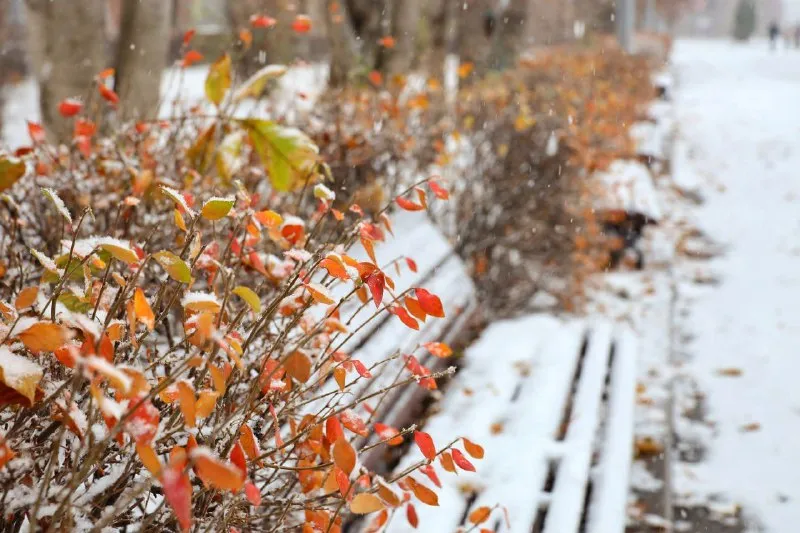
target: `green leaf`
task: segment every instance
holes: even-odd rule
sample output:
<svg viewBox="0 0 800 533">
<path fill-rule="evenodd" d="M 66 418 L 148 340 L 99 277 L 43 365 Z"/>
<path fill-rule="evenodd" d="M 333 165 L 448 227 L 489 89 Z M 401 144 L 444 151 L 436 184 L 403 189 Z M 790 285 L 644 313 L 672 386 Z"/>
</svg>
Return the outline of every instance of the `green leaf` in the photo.
<svg viewBox="0 0 800 533">
<path fill-rule="evenodd" d="M 257 294 L 253 291 L 247 287 L 243 286 L 238 286 L 233 289 L 233 293 L 237 295 L 243 299 L 248 305 L 255 314 L 260 313 L 261 309 L 261 303 L 259 298 Z"/>
<path fill-rule="evenodd" d="M 50 199 L 54 206 L 58 212 L 67 222 L 71 224 L 72 222 L 71 214 L 65 205 L 63 201 L 59 196 L 56 191 L 50 188 L 42 188 L 43 194 Z"/>
<path fill-rule="evenodd" d="M 139 258 L 135 250 L 129 245 L 121 240 L 110 237 L 104 237 L 97 242 L 98 246 L 100 249 L 105 251 L 115 258 L 125 263 L 129 264 L 138 262 Z"/>
<path fill-rule="evenodd" d="M 267 120 L 249 119 L 242 122 L 250 137 L 252 143 L 264 165 L 274 188 L 279 191 L 286 192 L 299 188 L 310 178 L 318 166 L 319 160 L 318 148 L 309 137 L 296 128 L 282 126 Z"/>
<path fill-rule="evenodd" d="M 205 202 L 201 210 L 201 215 L 208 220 L 218 220 L 226 216 L 232 208 L 235 202 L 235 198 L 231 197 L 222 198 L 220 197 L 213 197 Z"/>
<path fill-rule="evenodd" d="M 160 266 L 166 270 L 170 277 L 179 282 L 188 284 L 192 280 L 190 268 L 182 259 L 173 253 L 168 251 L 161 251 L 153 255 L 154 259 L 158 262 Z"/>
<path fill-rule="evenodd" d="M 243 84 L 236 92 L 233 98 L 233 102 L 239 102 L 246 98 L 259 98 L 262 94 L 269 80 L 276 79 L 284 75 L 287 71 L 287 67 L 283 65 L 267 65 L 255 73 L 243 83 Z"/>
<path fill-rule="evenodd" d="M 231 60 L 229 54 L 225 54 L 215 62 L 211 66 L 205 82 L 205 92 L 206 96 L 215 106 L 219 106 L 223 99 L 231 84 Z"/>
<path fill-rule="evenodd" d="M 91 311 L 93 307 L 91 302 L 78 296 L 70 290 L 66 290 L 59 295 L 58 300 L 61 303 L 69 310 L 73 312 L 84 313 Z"/>
<path fill-rule="evenodd" d="M 179 207 L 185 212 L 193 217 L 195 214 L 193 210 L 189 207 L 183 195 L 174 189 L 161 184 L 160 189 L 163 194 L 169 198 Z"/>
<path fill-rule="evenodd" d="M 21 160 L 14 157 L 4 157 L 0 157 L 0 192 L 8 189 L 26 173 L 26 164 Z"/>
<path fill-rule="evenodd" d="M 194 169 L 201 173 L 205 173 L 212 161 L 215 145 L 216 122 L 212 124 L 202 131 L 195 142 L 187 150 L 186 154 L 190 164 Z"/>
<path fill-rule="evenodd" d="M 230 182 L 235 174 L 240 170 L 243 164 L 241 153 L 244 137 L 244 132 L 240 130 L 229 134 L 221 141 L 217 155 L 217 168 L 218 172 L 226 182 Z"/>
</svg>

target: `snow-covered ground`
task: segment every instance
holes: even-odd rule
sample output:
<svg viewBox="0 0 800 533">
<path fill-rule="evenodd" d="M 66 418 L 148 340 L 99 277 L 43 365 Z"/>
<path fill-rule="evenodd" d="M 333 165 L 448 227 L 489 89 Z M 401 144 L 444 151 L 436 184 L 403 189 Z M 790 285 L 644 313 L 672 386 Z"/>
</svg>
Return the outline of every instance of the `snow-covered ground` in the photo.
<svg viewBox="0 0 800 533">
<path fill-rule="evenodd" d="M 762 42 L 740 45 L 727 42 L 679 41 L 672 59 L 677 80 L 676 119 L 679 125 L 679 145 L 686 155 L 675 160 L 676 182 L 697 182 L 706 202 L 689 212 L 701 228 L 728 248 L 726 253 L 701 267 L 689 259 L 678 265 L 679 278 L 688 280 L 697 268 L 710 268 L 720 283 L 715 286 L 680 283 L 678 305 L 680 375 L 695 382 L 707 409 L 702 421 L 690 422 L 683 418 L 678 424 L 678 437 L 695 431 L 709 448 L 700 463 L 676 463 L 674 483 L 679 502 L 707 503 L 718 499 L 742 506 L 749 531 L 797 532 L 800 510 L 800 50 L 781 50 L 773 55 Z"/>
</svg>

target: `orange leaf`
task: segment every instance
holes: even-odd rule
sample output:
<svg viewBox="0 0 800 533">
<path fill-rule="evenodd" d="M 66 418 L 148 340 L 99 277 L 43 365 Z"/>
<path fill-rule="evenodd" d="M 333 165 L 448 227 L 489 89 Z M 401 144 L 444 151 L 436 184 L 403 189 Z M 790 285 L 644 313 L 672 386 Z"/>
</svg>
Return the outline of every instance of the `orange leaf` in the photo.
<svg viewBox="0 0 800 533">
<path fill-rule="evenodd" d="M 409 268 L 412 272 L 416 273 L 418 269 L 416 263 L 413 259 L 406 257 L 405 259 L 407 264 Z"/>
<path fill-rule="evenodd" d="M 38 295 L 39 289 L 38 285 L 24 288 L 20 291 L 16 299 L 14 304 L 17 311 L 20 311 L 27 308 L 32 306 L 35 302 Z"/>
<path fill-rule="evenodd" d="M 306 33 L 310 31 L 312 26 L 311 19 L 306 15 L 298 14 L 292 24 L 292 29 L 297 33 Z"/>
<path fill-rule="evenodd" d="M 389 505 L 393 507 L 398 507 L 401 503 L 401 499 L 387 484 L 383 482 L 379 479 L 377 483 L 377 492 L 380 497 Z"/>
<path fill-rule="evenodd" d="M 373 242 L 371 240 L 361 237 L 361 243 L 365 250 L 368 256 L 375 265 L 377 265 L 377 260 L 375 254 Z"/>
<path fill-rule="evenodd" d="M 241 472 L 243 477 L 245 477 L 247 472 L 247 465 L 244 451 L 241 443 L 237 440 L 230 454 L 230 460 L 232 464 L 238 468 Z"/>
<path fill-rule="evenodd" d="M 256 460 L 260 455 L 260 451 L 257 439 L 249 425 L 243 424 L 240 428 L 240 438 L 239 440 L 245 453 L 250 460 Z"/>
<path fill-rule="evenodd" d="M 436 456 L 436 449 L 432 437 L 427 433 L 419 431 L 415 431 L 414 438 L 417 445 L 422 453 L 429 461 L 433 461 Z"/>
<path fill-rule="evenodd" d="M 470 513 L 468 518 L 471 523 L 477 525 L 485 522 L 489 519 L 492 509 L 486 506 L 482 506 L 477 508 Z"/>
<path fill-rule="evenodd" d="M 344 433 L 341 425 L 338 418 L 332 416 L 328 418 L 325 422 L 325 435 L 329 442 L 335 442 L 339 439 L 344 437 Z"/>
<path fill-rule="evenodd" d="M 417 498 L 423 503 L 430 506 L 439 506 L 437 494 L 425 486 L 417 482 L 413 478 L 409 477 L 406 480 L 411 490 Z"/>
<path fill-rule="evenodd" d="M 56 350 L 68 342 L 72 336 L 71 332 L 66 328 L 61 325 L 50 322 L 37 322 L 18 334 L 17 336 L 28 349 L 35 353 L 43 351 L 52 352 Z"/>
<path fill-rule="evenodd" d="M 317 284 L 313 283 L 309 283 L 304 286 L 310 293 L 315 302 L 320 303 L 326 305 L 330 305 L 336 302 L 335 301 L 329 291 L 324 286 Z"/>
<path fill-rule="evenodd" d="M 394 48 L 396 43 L 395 39 L 391 36 L 385 36 L 378 40 L 378 44 L 386 48 L 390 49 Z"/>
<path fill-rule="evenodd" d="M 453 460 L 457 466 L 466 471 L 475 472 L 475 468 L 469 460 L 468 461 L 459 449 L 453 449 L 452 452 Z"/>
<path fill-rule="evenodd" d="M 186 428 L 194 428 L 196 425 L 196 403 L 194 391 L 191 385 L 185 380 L 181 380 L 176 385 L 178 392 L 178 398 L 181 412 L 184 416 Z"/>
<path fill-rule="evenodd" d="M 202 446 L 198 446 L 190 452 L 190 457 L 194 462 L 198 477 L 208 485 L 220 490 L 228 490 L 235 492 L 241 489 L 244 483 L 244 477 L 239 467 L 229 462 L 218 459 L 209 448 Z"/>
<path fill-rule="evenodd" d="M 374 86 L 378 87 L 383 84 L 383 77 L 380 72 L 376 70 L 372 70 L 368 75 L 369 80 Z"/>
<path fill-rule="evenodd" d="M 445 315 L 441 301 L 439 297 L 422 288 L 415 288 L 415 293 L 421 307 L 428 315 L 440 318 L 446 316 Z"/>
<path fill-rule="evenodd" d="M 239 30 L 238 36 L 240 40 L 243 44 L 245 50 L 248 50 L 252 44 L 253 38 L 252 32 L 245 28 Z"/>
<path fill-rule="evenodd" d="M 27 124 L 28 132 L 31 139 L 34 144 L 38 144 L 44 142 L 46 139 L 45 131 L 43 127 L 39 124 L 34 122 L 28 121 Z"/>
<path fill-rule="evenodd" d="M 465 438 L 462 438 L 463 443 L 466 451 L 470 456 L 476 459 L 482 459 L 484 456 L 484 451 L 483 447 Z"/>
<path fill-rule="evenodd" d="M 154 477 L 158 478 L 161 472 L 162 466 L 160 459 L 150 444 L 136 444 L 136 452 L 141 462 Z"/>
<path fill-rule="evenodd" d="M 451 455 L 449 452 L 443 452 L 440 457 L 440 459 L 442 466 L 445 471 L 453 473 L 457 473 L 457 471 Z"/>
<path fill-rule="evenodd" d="M 356 514 L 367 514 L 379 511 L 384 509 L 384 505 L 378 497 L 370 493 L 361 493 L 356 495 L 350 503 L 350 511 Z"/>
<path fill-rule="evenodd" d="M 188 50 L 184 55 L 181 65 L 183 67 L 188 67 L 195 63 L 203 60 L 204 56 L 199 52 L 195 50 Z"/>
<path fill-rule="evenodd" d="M 404 299 L 404 303 L 407 310 L 417 319 L 425 323 L 427 316 L 417 300 L 407 295 Z"/>
<path fill-rule="evenodd" d="M 333 444 L 332 453 L 334 464 L 337 466 L 348 475 L 352 472 L 356 465 L 357 455 L 354 449 L 346 439 L 340 438 Z"/>
<path fill-rule="evenodd" d="M 199 391 L 196 406 L 196 415 L 202 418 L 208 417 L 213 411 L 216 405 L 216 402 L 220 394 L 219 392 L 206 389 Z"/>
<path fill-rule="evenodd" d="M 347 273 L 343 264 L 336 261 L 330 258 L 324 258 L 320 263 L 320 267 L 325 268 L 329 275 L 342 280 L 347 281 L 350 279 Z"/>
<path fill-rule="evenodd" d="M 0 435 L 0 470 L 11 460 L 17 455 L 9 446 L 7 441 L 4 436 Z"/>
<path fill-rule="evenodd" d="M 305 354 L 299 351 L 295 351 L 284 361 L 283 365 L 286 372 L 289 376 L 302 383 L 307 382 L 311 375 L 312 369 L 312 363 L 309 357 Z"/>
<path fill-rule="evenodd" d="M 422 345 L 433 355 L 440 358 L 445 358 L 451 356 L 453 352 L 451 348 L 447 344 L 438 342 L 427 342 Z"/>
<path fill-rule="evenodd" d="M 419 468 L 420 472 L 427 476 L 438 488 L 442 488 L 441 482 L 432 464 L 428 464 Z"/>
<path fill-rule="evenodd" d="M 154 327 L 155 316 L 141 288 L 136 288 L 134 295 L 134 309 L 137 320 L 145 324 L 148 329 L 152 331 Z"/>
<path fill-rule="evenodd" d="M 449 192 L 438 184 L 436 181 L 431 180 L 427 183 L 431 189 L 436 197 L 440 199 L 445 200 L 449 199 Z"/>
<path fill-rule="evenodd" d="M 376 307 L 379 307 L 383 299 L 383 294 L 386 281 L 384 274 L 380 270 L 376 270 L 367 277 L 365 281 L 372 295 L 373 301 Z"/>
<path fill-rule="evenodd" d="M 338 386 L 339 386 L 340 392 L 344 390 L 346 386 L 346 371 L 343 367 L 339 366 L 333 370 L 333 374 Z"/>
<path fill-rule="evenodd" d="M 415 190 L 417 194 L 420 204 L 424 207 L 422 208 L 427 208 L 427 199 L 425 191 L 421 188 L 419 187 L 415 187 Z"/>
<path fill-rule="evenodd" d="M 98 90 L 102 98 L 109 102 L 113 107 L 117 106 L 119 102 L 119 98 L 116 92 L 111 89 L 103 83 L 99 83 L 98 86 Z"/>
<path fill-rule="evenodd" d="M 277 24 L 277 20 L 273 18 L 266 15 L 257 15 L 255 14 L 250 17 L 250 23 L 253 28 L 269 28 L 274 26 Z"/>
</svg>

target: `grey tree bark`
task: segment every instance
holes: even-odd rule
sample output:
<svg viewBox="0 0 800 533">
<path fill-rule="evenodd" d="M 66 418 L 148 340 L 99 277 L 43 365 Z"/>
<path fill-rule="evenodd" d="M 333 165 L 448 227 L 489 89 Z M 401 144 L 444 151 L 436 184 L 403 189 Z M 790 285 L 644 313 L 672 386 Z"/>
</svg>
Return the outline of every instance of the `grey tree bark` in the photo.
<svg viewBox="0 0 800 533">
<path fill-rule="evenodd" d="M 356 49 L 355 38 L 350 21 L 350 15 L 346 4 L 335 0 L 326 0 L 325 14 L 328 31 L 328 40 L 330 47 L 330 68 L 328 85 L 333 88 L 339 88 L 346 85 L 350 74 L 356 63 Z"/>
<path fill-rule="evenodd" d="M 123 120 L 128 120 L 155 117 L 158 110 L 161 76 L 167 62 L 170 34 L 171 5 L 163 0 L 125 0 L 121 16 L 121 24 L 116 57 L 115 89 L 121 100 L 120 115 Z"/>
<path fill-rule="evenodd" d="M 385 49 L 384 73 L 389 77 L 399 74 L 407 74 L 411 69 L 417 56 L 416 51 L 417 38 L 419 30 L 421 9 L 420 0 L 394 0 L 391 5 L 392 10 L 391 17 L 391 30 L 390 35 L 395 39 L 395 46 L 391 49 Z"/>
<path fill-rule="evenodd" d="M 44 126 L 57 142 L 66 141 L 71 138 L 71 122 L 61 117 L 58 112 L 58 105 L 64 98 L 73 97 L 88 98 L 94 87 L 93 76 L 105 66 L 105 41 L 103 32 L 104 24 L 105 4 L 104 0 L 73 0 L 67 1 L 27 0 L 27 11 L 29 46 L 34 74 L 40 85 L 40 104 Z"/>
<path fill-rule="evenodd" d="M 238 33 L 239 29 L 250 27 L 249 20 L 251 15 L 258 14 L 269 16 L 277 20 L 275 26 L 268 28 L 260 28 L 252 29 L 253 40 L 251 48 L 243 53 L 237 65 L 237 70 L 242 77 L 247 77 L 267 64 L 287 64 L 292 61 L 295 55 L 294 45 L 295 41 L 291 26 L 295 14 L 288 9 L 289 0 L 229 0 L 227 4 L 229 17 L 233 27 L 234 34 Z"/>
<path fill-rule="evenodd" d="M 492 50 L 488 68 L 500 70 L 508 68 L 514 65 L 519 54 L 524 47 L 526 34 L 526 22 L 529 16 L 528 11 L 531 5 L 530 0 L 510 0 L 503 11 L 496 19 L 492 41 Z"/>
</svg>

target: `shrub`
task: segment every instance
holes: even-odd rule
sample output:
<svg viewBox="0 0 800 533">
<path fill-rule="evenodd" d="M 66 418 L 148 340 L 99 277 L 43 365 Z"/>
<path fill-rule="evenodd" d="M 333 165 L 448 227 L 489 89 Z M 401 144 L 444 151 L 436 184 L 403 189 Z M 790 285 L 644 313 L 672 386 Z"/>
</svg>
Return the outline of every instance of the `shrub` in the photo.
<svg viewBox="0 0 800 533">
<path fill-rule="evenodd" d="M 411 353 L 393 355 L 368 366 L 344 351 L 366 326 L 390 312 L 413 329 L 420 318 L 444 315 L 437 296 L 419 288 L 396 293 L 389 267 L 410 268 L 403 257 L 381 264 L 373 249 L 390 227 L 385 205 L 371 218 L 356 205 L 339 211 L 332 206 L 334 194 L 325 184 L 330 172 L 313 141 L 301 131 L 270 119 L 237 118 L 235 100 L 253 95 L 280 69 L 269 68 L 239 87 L 231 87 L 231 61 L 225 56 L 213 64 L 204 86 L 208 103 L 176 119 L 129 124 L 104 137 L 77 102 L 64 102 L 62 113 L 73 116 L 75 136 L 70 146 L 48 146 L 42 126 L 29 124 L 32 146 L 0 157 L 0 240 L 3 251 L 0 278 L 0 474 L 3 520 L 13 530 L 26 521 L 52 530 L 135 526 L 144 529 L 266 530 L 338 531 L 349 514 L 374 514 L 379 525 L 400 505 L 436 504 L 437 494 L 420 481 L 416 471 L 462 445 L 458 438 L 435 447 L 421 431 L 414 434 L 425 459 L 393 478 L 383 479 L 357 461 L 367 449 L 400 444 L 415 428 L 397 429 L 377 424 L 382 396 L 401 386 L 436 388 L 436 377 Z M 404 370 L 368 393 L 363 386 L 392 361 L 405 361 Z M 420 179 L 417 194 L 434 202 L 442 186 Z M 98 84 L 101 97 L 115 105 L 115 94 Z M 355 260 L 352 246 L 361 246 L 367 259 Z"/>
</svg>

